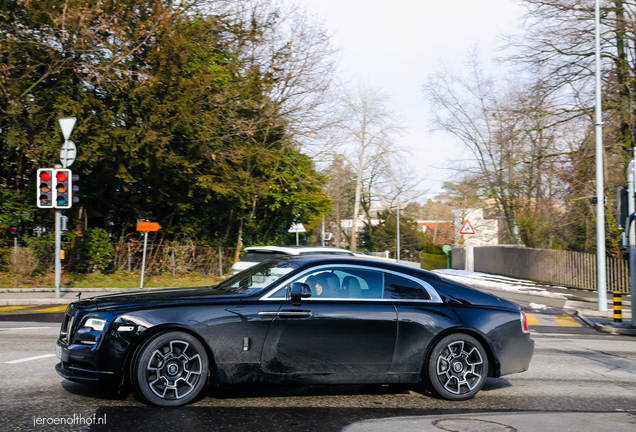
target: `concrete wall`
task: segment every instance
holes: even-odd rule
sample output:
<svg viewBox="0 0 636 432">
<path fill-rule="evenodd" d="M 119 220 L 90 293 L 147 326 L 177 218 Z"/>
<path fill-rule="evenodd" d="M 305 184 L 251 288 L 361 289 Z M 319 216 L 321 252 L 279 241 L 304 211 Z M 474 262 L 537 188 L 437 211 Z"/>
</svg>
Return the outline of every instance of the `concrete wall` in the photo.
<svg viewBox="0 0 636 432">
<path fill-rule="evenodd" d="M 452 269 L 459 270 L 465 270 L 465 249 L 463 248 L 453 248 L 452 251 Z"/>
</svg>

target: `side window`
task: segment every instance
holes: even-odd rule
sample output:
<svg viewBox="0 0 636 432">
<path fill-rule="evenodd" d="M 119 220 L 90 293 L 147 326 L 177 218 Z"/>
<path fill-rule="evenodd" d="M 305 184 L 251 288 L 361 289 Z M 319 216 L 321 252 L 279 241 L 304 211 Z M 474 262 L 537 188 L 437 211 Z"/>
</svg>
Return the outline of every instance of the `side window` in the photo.
<svg viewBox="0 0 636 432">
<path fill-rule="evenodd" d="M 430 300 L 431 298 L 429 294 L 423 286 L 409 279 L 405 278 L 389 273 L 385 273 L 384 296 L 385 299 L 417 300 Z"/>
<path fill-rule="evenodd" d="M 299 282 L 306 283 L 310 287 L 312 295 L 309 299 L 382 299 L 383 291 L 383 273 L 378 271 L 367 270 L 342 267 L 335 267 L 333 268 L 326 268 L 308 273 L 292 281 L 284 288 L 277 291 L 269 298 L 285 298 L 287 289 L 292 283 Z"/>
<path fill-rule="evenodd" d="M 348 268 L 342 268 L 335 271 L 341 281 L 341 287 L 342 297 L 353 299 L 381 299 L 383 290 L 383 273 L 376 271 Z"/>
</svg>

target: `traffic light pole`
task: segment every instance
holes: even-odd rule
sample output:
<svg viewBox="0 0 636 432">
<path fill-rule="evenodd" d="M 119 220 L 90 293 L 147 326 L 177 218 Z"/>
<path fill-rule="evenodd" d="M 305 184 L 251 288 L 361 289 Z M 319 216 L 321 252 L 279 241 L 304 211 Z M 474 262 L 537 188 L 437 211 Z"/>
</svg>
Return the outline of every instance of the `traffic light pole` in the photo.
<svg viewBox="0 0 636 432">
<path fill-rule="evenodd" d="M 61 284 L 61 210 L 56 210 L 55 213 L 55 292 L 56 298 L 61 298 L 61 292 L 60 288 Z"/>
<path fill-rule="evenodd" d="M 56 298 L 61 298 L 61 219 L 62 215 L 61 210 L 57 209 L 55 211 L 55 292 Z M 64 167 L 65 164 L 61 166 L 57 164 L 53 168 L 58 169 Z M 54 186 L 55 180 L 52 181 L 52 186 Z"/>
</svg>

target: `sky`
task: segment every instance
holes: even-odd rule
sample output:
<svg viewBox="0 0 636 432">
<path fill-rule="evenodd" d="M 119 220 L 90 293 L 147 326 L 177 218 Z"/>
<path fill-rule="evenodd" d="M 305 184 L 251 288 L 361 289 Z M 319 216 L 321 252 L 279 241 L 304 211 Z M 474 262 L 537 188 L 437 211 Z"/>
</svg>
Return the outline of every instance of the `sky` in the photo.
<svg viewBox="0 0 636 432">
<path fill-rule="evenodd" d="M 476 47 L 484 59 L 497 56 L 498 35 L 513 32 L 519 24 L 524 9 L 514 0 L 455 0 L 451 2 L 427 0 L 296 0 L 311 13 L 324 20 L 324 27 L 333 34 L 333 44 L 339 48 L 339 70 L 345 79 L 352 82 L 359 81 L 382 89 L 390 95 L 393 109 L 405 119 L 406 130 L 399 143 L 408 147 L 413 155 L 407 162 L 417 169 L 423 179 L 422 188 L 429 191 L 425 198 L 431 198 L 440 192 L 442 182 L 453 178 L 453 171 L 448 169 L 449 164 L 468 156 L 462 145 L 452 138 L 441 133 L 432 133 L 431 114 L 423 95 L 422 86 L 427 76 L 439 69 L 442 61 L 453 69 L 460 68 L 470 52 Z"/>
</svg>

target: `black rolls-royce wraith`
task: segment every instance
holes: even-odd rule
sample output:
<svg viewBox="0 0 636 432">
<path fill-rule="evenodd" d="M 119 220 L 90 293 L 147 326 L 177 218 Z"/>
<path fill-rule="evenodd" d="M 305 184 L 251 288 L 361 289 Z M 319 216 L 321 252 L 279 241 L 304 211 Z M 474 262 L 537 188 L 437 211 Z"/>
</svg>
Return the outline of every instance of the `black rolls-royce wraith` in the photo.
<svg viewBox="0 0 636 432">
<path fill-rule="evenodd" d="M 67 308 L 56 347 L 61 362 L 55 367 L 62 377 L 76 382 L 120 386 L 130 381 L 136 393 L 157 406 L 178 406 L 188 403 L 198 395 L 206 384 L 223 386 L 254 381 L 303 384 L 416 383 L 423 381 L 442 397 L 453 401 L 472 398 L 483 386 L 485 379 L 528 370 L 535 343 L 529 336 L 524 314 L 518 306 L 508 301 L 444 279 L 430 272 L 363 258 L 322 256 L 281 257 L 261 263 L 210 287 L 171 289 L 102 296 L 73 303 Z"/>
</svg>

